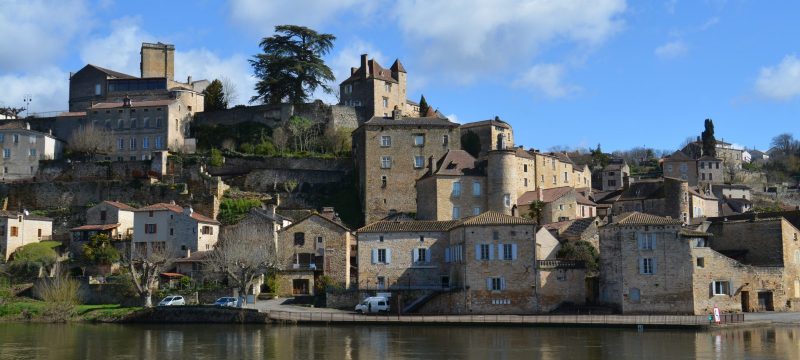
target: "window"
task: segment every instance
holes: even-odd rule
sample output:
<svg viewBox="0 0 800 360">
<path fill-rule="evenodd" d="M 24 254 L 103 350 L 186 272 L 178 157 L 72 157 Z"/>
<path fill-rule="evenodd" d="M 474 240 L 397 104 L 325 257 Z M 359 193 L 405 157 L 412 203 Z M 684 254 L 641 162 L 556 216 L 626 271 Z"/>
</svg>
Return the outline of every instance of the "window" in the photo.
<svg viewBox="0 0 800 360">
<path fill-rule="evenodd" d="M 481 194 L 481 186 L 480 182 L 476 181 L 473 181 L 472 186 L 472 192 L 473 196 L 480 196 Z"/>
<path fill-rule="evenodd" d="M 568 182 L 569 180 L 568 176 L 568 172 L 564 172 L 563 174 L 563 178 L 564 182 Z"/>
<path fill-rule="evenodd" d="M 655 249 L 656 245 L 656 233 L 645 233 L 639 232 L 637 234 L 638 250 L 651 250 Z"/>
<path fill-rule="evenodd" d="M 504 289 L 505 287 L 505 282 L 503 278 L 498 277 L 494 277 L 492 278 L 488 278 L 487 281 L 487 289 L 493 291 L 500 291 Z"/>
<path fill-rule="evenodd" d="M 32 148 L 30 149 L 29 150 L 29 155 L 31 156 L 35 156 L 37 155 L 36 151 L 37 150 Z"/>
<path fill-rule="evenodd" d="M 295 232 L 293 236 L 294 236 L 294 245 L 297 246 L 303 246 L 305 242 L 305 236 L 304 232 Z"/>
<path fill-rule="evenodd" d="M 495 240 L 499 240 L 500 236 L 499 237 L 499 232 L 497 231 L 493 231 L 492 234 L 492 239 Z"/>
<path fill-rule="evenodd" d="M 387 176 L 383 175 L 381 177 L 381 186 L 382 188 L 386 188 L 387 187 L 387 183 L 388 179 Z"/>
<path fill-rule="evenodd" d="M 153 211 L 149 211 L 148 214 L 149 217 L 153 217 L 154 216 L 154 212 Z"/>
<path fill-rule="evenodd" d="M 503 257 L 503 260 L 512 260 L 516 257 L 514 255 L 516 249 L 515 248 L 514 244 L 501 244 L 502 253 Z"/>
<path fill-rule="evenodd" d="M 700 257 L 696 258 L 696 266 L 699 268 L 704 268 L 704 257 Z"/>
<path fill-rule="evenodd" d="M 392 160 L 391 156 L 382 156 L 381 159 L 381 168 L 386 169 L 387 169 L 391 168 L 392 164 Z"/>
<path fill-rule="evenodd" d="M 706 175 L 705 173 L 701 173 L 701 180 L 706 180 Z"/>
<path fill-rule="evenodd" d="M 422 156 L 418 155 L 414 157 L 414 168 L 418 169 L 424 167 L 424 163 L 425 161 L 424 156 Z"/>
<path fill-rule="evenodd" d="M 452 219 L 455 220 L 460 219 L 461 217 L 460 211 L 460 207 L 456 206 L 455 205 L 452 209 Z"/>
<path fill-rule="evenodd" d="M 144 137 L 142 140 L 142 149 L 148 149 L 149 147 L 149 139 L 148 137 Z"/>
<path fill-rule="evenodd" d="M 148 117 L 144 117 L 143 120 L 143 128 L 148 128 L 150 125 L 149 119 Z"/>
<path fill-rule="evenodd" d="M 552 182 L 554 185 L 557 184 L 557 177 L 558 176 L 554 175 L 552 177 Z"/>
<path fill-rule="evenodd" d="M 713 281 L 712 284 L 712 294 L 716 296 L 717 295 L 730 295 L 730 282 L 728 281 Z"/>
<path fill-rule="evenodd" d="M 157 224 L 145 224 L 145 233 L 148 234 L 155 234 L 157 231 Z"/>
<path fill-rule="evenodd" d="M 449 135 L 446 135 L 446 134 L 442 136 L 442 144 L 444 145 L 448 145 L 449 143 Z"/>
<path fill-rule="evenodd" d="M 491 246 L 488 244 L 481 244 L 477 246 L 479 251 L 478 256 L 479 261 L 480 260 L 490 260 L 491 258 Z"/>
<path fill-rule="evenodd" d="M 157 128 L 161 128 L 162 124 L 162 118 L 158 117 L 157 119 L 156 117 L 155 126 Z"/>
<path fill-rule="evenodd" d="M 654 258 L 640 258 L 639 261 L 640 262 L 639 266 L 640 274 L 651 275 L 655 274 L 656 270 L 656 262 Z"/>
<path fill-rule="evenodd" d="M 170 228 L 170 236 L 173 236 L 174 234 L 174 228 Z"/>
<path fill-rule="evenodd" d="M 718 162 L 716 163 L 715 164 L 715 168 L 718 169 L 719 169 L 720 163 Z"/>
<path fill-rule="evenodd" d="M 383 276 L 378 276 L 376 279 L 376 285 L 377 289 L 385 289 L 386 285 L 385 277 Z"/>
<path fill-rule="evenodd" d="M 162 144 L 162 138 L 161 136 L 157 136 L 156 138 L 155 136 L 155 142 L 154 149 L 161 149 L 163 145 Z"/>
<path fill-rule="evenodd" d="M 459 197 L 461 193 L 461 182 L 457 181 L 452 183 L 452 191 L 451 193 L 452 197 Z"/>
<path fill-rule="evenodd" d="M 132 150 L 136 150 L 137 146 L 137 142 L 135 137 L 134 139 L 133 136 L 130 140 L 130 149 Z"/>
<path fill-rule="evenodd" d="M 424 135 L 420 134 L 414 134 L 413 137 L 414 146 L 415 146 L 419 147 L 424 146 L 425 140 L 425 139 Z"/>
<path fill-rule="evenodd" d="M 680 163 L 680 172 L 682 173 L 686 173 L 688 170 L 688 165 L 686 163 L 682 163 L 681 165 Z"/>
<path fill-rule="evenodd" d="M 4 142 L 5 134 L 0 134 L 0 142 Z"/>
<path fill-rule="evenodd" d="M 640 289 L 636 288 L 631 288 L 629 291 L 629 298 L 631 302 L 638 303 L 640 300 Z"/>
<path fill-rule="evenodd" d="M 511 199 L 510 194 L 507 193 L 503 195 L 504 201 L 505 206 L 510 208 L 511 206 Z"/>
<path fill-rule="evenodd" d="M 130 127 L 131 129 L 135 129 L 137 126 L 137 120 L 136 118 L 132 118 L 130 122 Z"/>
<path fill-rule="evenodd" d="M 11 156 L 11 150 L 9 149 L 3 149 L 3 157 L 6 158 L 10 158 Z"/>
<path fill-rule="evenodd" d="M 707 174 L 709 175 L 709 181 L 713 181 L 713 173 L 712 173 Z"/>
<path fill-rule="evenodd" d="M 670 173 L 673 171 L 673 167 L 672 164 L 668 164 L 667 167 L 667 172 Z"/>
<path fill-rule="evenodd" d="M 389 82 L 385 82 L 385 91 L 387 92 L 391 92 L 392 86 L 393 85 Z"/>
<path fill-rule="evenodd" d="M 100 213 L 100 220 L 101 222 L 105 222 L 107 219 L 107 212 L 106 210 L 102 210 Z"/>
<path fill-rule="evenodd" d="M 390 147 L 391 145 L 391 136 L 383 135 L 380 139 L 381 143 L 381 147 Z"/>
<path fill-rule="evenodd" d="M 379 236 L 379 242 L 383 242 L 384 240 L 384 236 L 380 235 L 382 236 Z"/>
<path fill-rule="evenodd" d="M 95 95 L 101 95 L 101 84 L 97 83 L 99 84 L 95 84 L 94 91 Z"/>
<path fill-rule="evenodd" d="M 387 249 L 377 249 L 377 263 L 380 263 L 384 264 L 388 263 L 387 260 Z"/>
<path fill-rule="evenodd" d="M 700 161 L 702 162 L 700 162 L 700 167 L 701 169 L 705 169 L 705 162 Z"/>
<path fill-rule="evenodd" d="M 472 214 L 476 216 L 481 214 L 481 207 L 479 206 L 474 206 L 472 209 Z"/>
<path fill-rule="evenodd" d="M 213 235 L 213 227 L 209 226 L 202 226 L 201 231 L 202 234 L 205 235 Z"/>
<path fill-rule="evenodd" d="M 430 253 L 428 249 L 426 248 L 418 248 L 413 250 L 413 262 L 416 263 L 430 262 Z"/>
<path fill-rule="evenodd" d="M 609 187 L 615 187 L 616 185 L 616 180 L 608 180 L 607 183 Z"/>
<path fill-rule="evenodd" d="M 527 187 L 528 185 L 528 179 L 526 178 L 524 178 L 524 187 Z"/>
<path fill-rule="evenodd" d="M 123 138 L 118 138 L 118 149 L 120 150 L 124 150 L 124 143 L 125 143 Z"/>
<path fill-rule="evenodd" d="M 382 100 L 383 106 L 384 108 L 388 108 L 389 107 L 388 100 L 390 100 L 386 97 L 383 97 Z"/>
<path fill-rule="evenodd" d="M 30 135 L 29 138 L 29 144 L 34 145 L 35 145 L 37 141 L 37 137 L 34 135 Z"/>
<path fill-rule="evenodd" d="M 559 204 L 558 207 L 559 211 L 563 211 L 564 209 L 564 204 Z"/>
<path fill-rule="evenodd" d="M 14 237 L 18 236 L 19 228 L 16 226 L 11 226 L 10 229 L 10 236 Z"/>
<path fill-rule="evenodd" d="M 525 164 L 523 166 L 523 172 L 528 172 L 528 166 L 529 165 Z"/>
</svg>

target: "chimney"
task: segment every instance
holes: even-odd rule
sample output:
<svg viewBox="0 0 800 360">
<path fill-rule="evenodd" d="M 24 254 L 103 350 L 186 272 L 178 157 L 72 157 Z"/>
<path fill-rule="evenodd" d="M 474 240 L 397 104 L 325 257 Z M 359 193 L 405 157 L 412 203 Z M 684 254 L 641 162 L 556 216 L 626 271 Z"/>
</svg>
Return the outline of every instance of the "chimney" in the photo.
<svg viewBox="0 0 800 360">
<path fill-rule="evenodd" d="M 395 106 L 392 112 L 392 116 L 393 120 L 400 120 L 402 116 L 401 111 L 398 107 L 399 106 Z"/>
<path fill-rule="evenodd" d="M 173 200 L 171 200 L 170 203 L 170 205 L 176 205 L 176 202 Z"/>
<path fill-rule="evenodd" d="M 188 76 L 187 77 L 187 84 L 192 84 L 192 76 L 190 75 Z"/>
<path fill-rule="evenodd" d="M 630 184 L 630 179 L 628 175 L 624 175 L 623 178 L 622 182 L 623 184 L 623 189 L 628 189 Z"/>
<path fill-rule="evenodd" d="M 185 215 L 191 216 L 193 213 L 193 209 L 190 204 L 189 206 L 185 207 L 183 211 Z"/>
<path fill-rule="evenodd" d="M 333 207 L 322 207 L 322 210 L 320 215 L 330 220 L 334 220 L 335 216 L 336 215 Z"/>
<path fill-rule="evenodd" d="M 353 67 L 351 67 L 351 75 L 354 75 L 358 69 L 359 68 Z"/>
<path fill-rule="evenodd" d="M 30 123 L 28 122 L 25 123 L 25 128 L 26 130 L 30 130 Z"/>
<path fill-rule="evenodd" d="M 191 255 L 191 249 L 188 249 L 187 247 L 185 258 L 189 258 Z"/>
<path fill-rule="evenodd" d="M 538 187 L 537 190 L 537 197 L 539 201 L 543 201 L 543 189 L 540 187 Z"/>
<path fill-rule="evenodd" d="M 365 78 L 369 76 L 370 72 L 368 68 L 367 54 L 362 54 L 361 57 L 361 68 L 364 73 L 364 76 Z"/>
<path fill-rule="evenodd" d="M 123 99 L 123 107 L 130 107 L 132 106 L 132 102 L 130 98 L 126 94 L 124 98 Z"/>
<path fill-rule="evenodd" d="M 276 214 L 276 209 L 277 205 L 273 204 L 267 204 L 266 206 L 266 210 L 268 215 L 274 218 Z"/>
</svg>

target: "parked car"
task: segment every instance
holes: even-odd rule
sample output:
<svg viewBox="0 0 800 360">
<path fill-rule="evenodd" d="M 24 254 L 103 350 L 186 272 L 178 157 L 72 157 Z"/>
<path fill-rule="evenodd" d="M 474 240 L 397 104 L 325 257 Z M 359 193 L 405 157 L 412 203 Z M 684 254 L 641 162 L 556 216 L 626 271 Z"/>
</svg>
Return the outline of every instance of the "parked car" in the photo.
<svg viewBox="0 0 800 360">
<path fill-rule="evenodd" d="M 360 303 L 355 307 L 355 312 L 360 314 L 379 313 L 388 313 L 390 310 L 388 299 L 384 297 L 368 297 Z"/>
<path fill-rule="evenodd" d="M 185 300 L 183 296 L 177 295 L 171 295 L 166 297 L 159 302 L 157 306 L 167 306 L 186 305 Z"/>
<path fill-rule="evenodd" d="M 214 303 L 215 306 L 228 307 L 236 307 L 238 302 L 237 298 L 233 297 L 222 297 L 217 299 Z"/>
</svg>

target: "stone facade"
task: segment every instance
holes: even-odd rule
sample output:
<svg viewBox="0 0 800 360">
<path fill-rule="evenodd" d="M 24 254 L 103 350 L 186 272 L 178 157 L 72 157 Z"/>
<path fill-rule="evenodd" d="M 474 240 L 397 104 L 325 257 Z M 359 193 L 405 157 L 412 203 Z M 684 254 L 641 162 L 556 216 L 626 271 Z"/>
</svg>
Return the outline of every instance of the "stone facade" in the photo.
<svg viewBox="0 0 800 360">
<path fill-rule="evenodd" d="M 514 147 L 513 130 L 509 124 L 497 117 L 493 120 L 489 120 L 473 122 L 465 124 L 460 127 L 460 133 L 462 137 L 469 132 L 475 133 L 480 140 L 481 148 L 478 156 L 486 155 L 489 151 L 494 150 L 511 149 Z"/>
<path fill-rule="evenodd" d="M 627 179 L 630 175 L 630 168 L 626 162 L 622 159 L 614 159 L 605 167 L 601 170 L 601 178 L 600 189 L 603 191 L 615 191 L 623 188 L 625 181 L 630 181 Z"/>
<path fill-rule="evenodd" d="M 166 78 L 172 80 L 174 77 L 174 56 L 175 46 L 170 44 L 154 43 L 142 43 L 140 54 L 141 57 L 140 68 L 142 78 Z"/>
<path fill-rule="evenodd" d="M 173 203 L 158 203 L 134 210 L 133 251 L 151 251 L 160 248 L 168 254 L 179 257 L 184 256 L 192 252 L 212 250 L 217 241 L 219 234 L 219 222 L 194 212 L 191 207 L 183 208 Z"/>
<path fill-rule="evenodd" d="M 40 160 L 58 159 L 62 156 L 63 142 L 48 133 L 43 133 L 31 130 L 27 125 L 23 128 L 8 128 L 0 129 L 0 146 L 3 150 L 0 154 L 0 170 L 3 182 L 33 179 L 39 170 Z"/>
<path fill-rule="evenodd" d="M 407 73 L 398 58 L 389 69 L 384 69 L 375 59 L 368 59 L 368 54 L 362 54 L 360 67 L 351 69 L 351 76 L 340 84 L 340 105 L 351 106 L 358 108 L 363 108 L 368 117 L 390 117 L 394 109 L 400 110 L 404 116 L 411 117 L 426 116 L 426 114 L 419 114 L 419 110 L 413 111 L 413 105 L 407 101 Z"/>
<path fill-rule="evenodd" d="M 3 261 L 7 261 L 16 249 L 28 244 L 45 240 L 50 240 L 52 235 L 52 219 L 9 211 L 0 211 L 0 253 Z"/>
</svg>

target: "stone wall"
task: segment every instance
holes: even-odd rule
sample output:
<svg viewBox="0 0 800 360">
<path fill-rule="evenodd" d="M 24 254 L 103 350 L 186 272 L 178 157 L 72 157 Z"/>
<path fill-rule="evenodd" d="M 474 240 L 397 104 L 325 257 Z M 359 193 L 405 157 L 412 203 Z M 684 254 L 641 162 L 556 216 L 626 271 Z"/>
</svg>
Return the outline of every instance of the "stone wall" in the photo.
<svg viewBox="0 0 800 360">
<path fill-rule="evenodd" d="M 234 125 L 246 122 L 253 122 L 263 124 L 273 129 L 282 126 L 293 116 L 301 116 L 318 123 L 324 124 L 328 127 L 354 129 L 367 119 L 363 112 L 353 107 L 340 105 L 328 105 L 318 100 L 314 102 L 302 104 L 271 104 L 251 106 L 241 106 L 219 111 L 201 112 L 195 115 L 195 125 Z"/>
<path fill-rule="evenodd" d="M 711 247 L 724 253 L 725 251 L 746 250 L 743 260 L 744 264 L 774 266 L 780 266 L 784 264 L 784 250 L 781 238 L 782 228 L 780 219 L 745 221 L 716 222 L 711 224 L 707 231 L 715 235 L 711 240 Z"/>
<path fill-rule="evenodd" d="M 151 169 L 151 161 L 145 161 L 97 162 L 68 162 L 64 160 L 56 161 L 42 161 L 36 176 L 36 180 L 45 182 L 52 181 L 72 181 L 95 180 L 130 180 L 136 178 L 141 178 L 147 176 Z"/>
<path fill-rule="evenodd" d="M 575 269 L 565 268 L 563 269 L 539 269 L 538 272 L 537 296 L 538 300 L 538 311 L 543 312 L 549 312 L 555 309 L 563 303 L 569 303 L 577 305 L 581 305 L 585 303 L 586 295 L 586 269 Z"/>
</svg>

